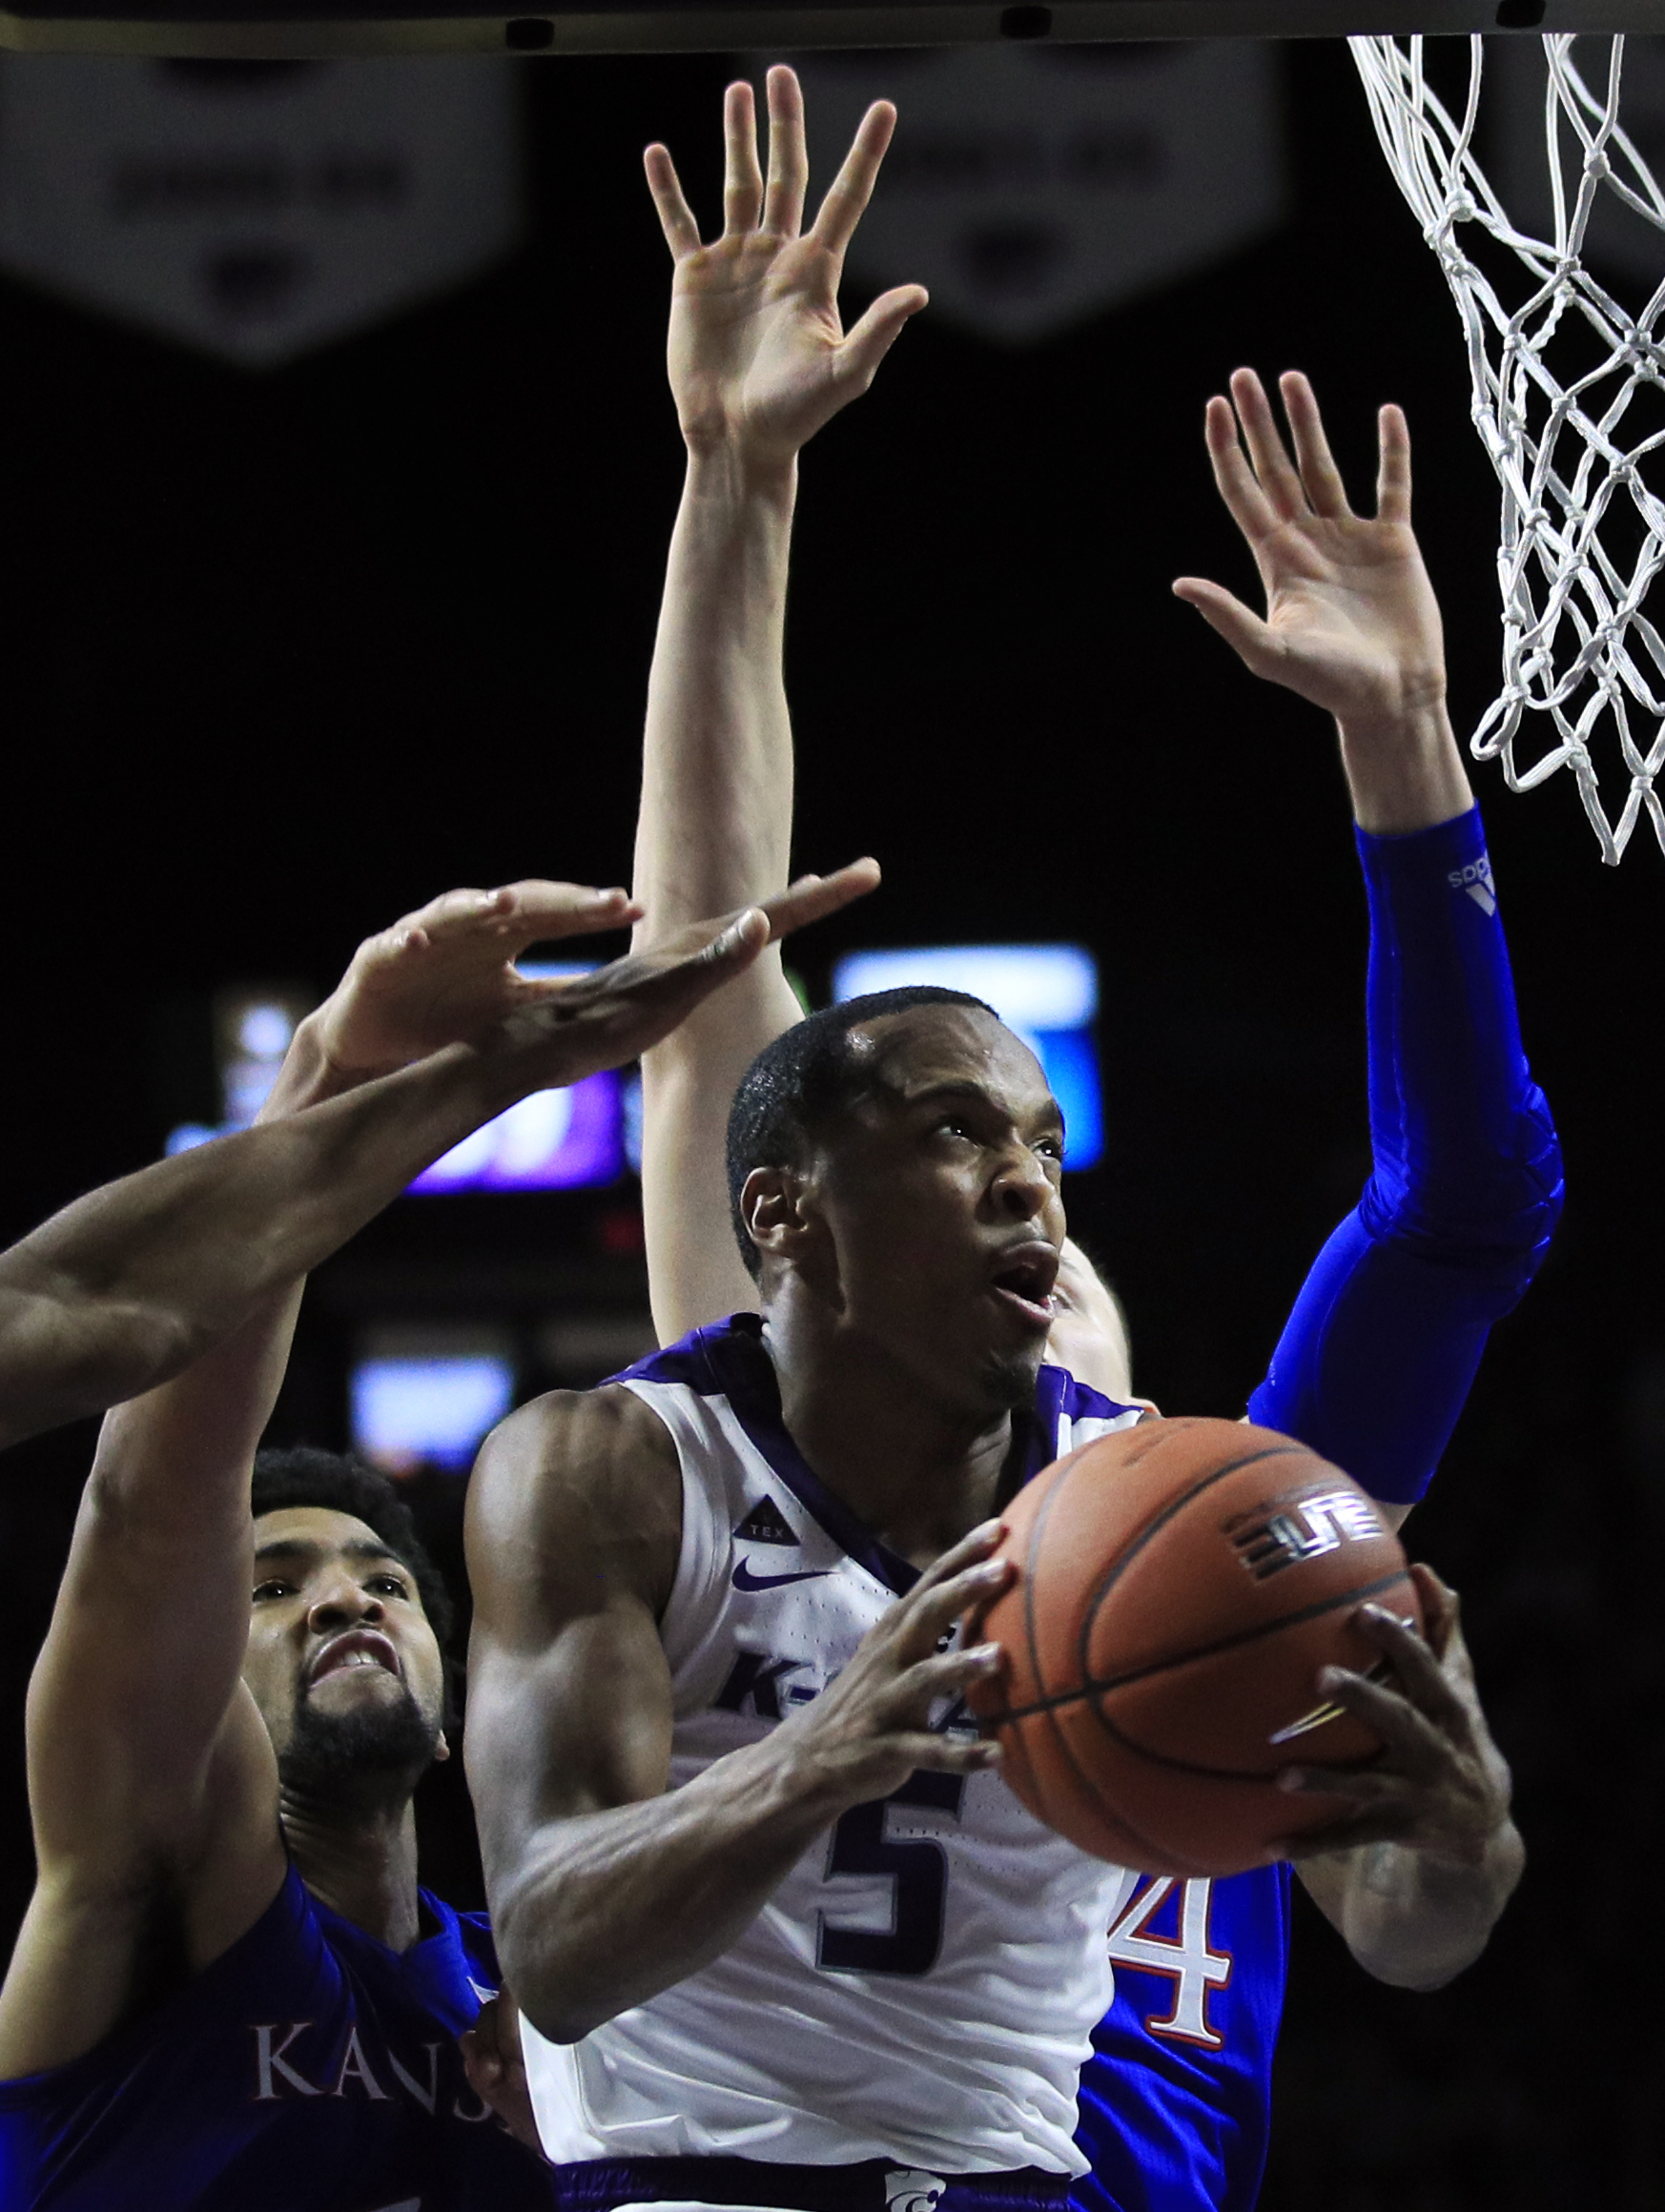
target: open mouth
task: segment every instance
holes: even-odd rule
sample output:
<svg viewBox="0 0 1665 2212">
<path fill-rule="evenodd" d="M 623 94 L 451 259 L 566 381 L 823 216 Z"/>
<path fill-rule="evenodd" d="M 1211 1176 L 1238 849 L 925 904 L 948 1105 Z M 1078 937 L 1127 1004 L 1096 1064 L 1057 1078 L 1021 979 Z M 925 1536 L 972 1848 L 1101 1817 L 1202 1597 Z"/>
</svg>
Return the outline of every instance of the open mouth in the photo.
<svg viewBox="0 0 1665 2212">
<path fill-rule="evenodd" d="M 1055 1309 L 1053 1293 L 1059 1271 L 1059 1253 L 1049 1243 L 1032 1241 L 1002 1257 L 992 1278 L 992 1291 L 1001 1301 L 1018 1310 L 1031 1322 L 1043 1329 L 1051 1326 Z"/>
<path fill-rule="evenodd" d="M 325 1677 L 344 1671 L 367 1669 L 380 1669 L 398 1679 L 402 1675 L 397 1652 L 389 1638 L 376 1631 L 360 1628 L 346 1631 L 327 1642 L 317 1654 L 307 1671 L 307 1688 L 315 1687 Z"/>
</svg>

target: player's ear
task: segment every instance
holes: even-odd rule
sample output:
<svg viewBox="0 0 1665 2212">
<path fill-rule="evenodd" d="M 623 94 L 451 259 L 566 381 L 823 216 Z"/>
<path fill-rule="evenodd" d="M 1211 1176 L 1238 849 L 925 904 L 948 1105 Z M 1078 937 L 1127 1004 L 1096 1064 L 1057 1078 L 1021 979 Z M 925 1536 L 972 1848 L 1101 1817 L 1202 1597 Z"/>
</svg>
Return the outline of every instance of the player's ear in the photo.
<svg viewBox="0 0 1665 2212">
<path fill-rule="evenodd" d="M 755 1247 L 764 1258 L 787 1262 L 801 1261 L 808 1239 L 813 1235 L 814 1219 L 804 1178 L 785 1167 L 758 1167 L 749 1173 L 741 1192 L 740 1208 L 742 1220 Z"/>
</svg>

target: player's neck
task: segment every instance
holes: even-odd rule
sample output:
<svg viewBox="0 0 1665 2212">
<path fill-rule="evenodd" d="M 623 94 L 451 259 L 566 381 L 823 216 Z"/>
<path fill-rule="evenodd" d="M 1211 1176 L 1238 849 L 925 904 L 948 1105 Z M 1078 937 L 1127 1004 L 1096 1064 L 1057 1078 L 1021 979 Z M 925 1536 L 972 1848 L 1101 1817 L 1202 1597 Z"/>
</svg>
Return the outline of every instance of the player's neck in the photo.
<svg viewBox="0 0 1665 2212">
<path fill-rule="evenodd" d="M 811 1469 L 889 1547 L 918 1566 L 932 1561 L 993 1513 L 1013 1432 L 1009 1411 L 945 1402 L 882 1345 L 805 1326 L 804 1317 L 771 1307 L 766 1338 L 775 1363 L 786 1428 Z"/>
<path fill-rule="evenodd" d="M 325 1906 L 400 1954 L 409 1949 L 421 1936 L 416 1830 L 410 1796 L 384 1806 L 327 1806 L 285 1791 L 280 1801 L 280 1819 L 291 1854 L 307 1888 Z"/>
</svg>

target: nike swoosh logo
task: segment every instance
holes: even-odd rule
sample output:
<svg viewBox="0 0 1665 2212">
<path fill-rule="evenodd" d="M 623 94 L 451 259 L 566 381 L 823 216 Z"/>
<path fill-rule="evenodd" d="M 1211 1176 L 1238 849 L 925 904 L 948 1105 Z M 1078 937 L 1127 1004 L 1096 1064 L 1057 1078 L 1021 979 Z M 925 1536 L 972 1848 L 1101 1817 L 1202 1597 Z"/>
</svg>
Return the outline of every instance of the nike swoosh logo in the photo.
<svg viewBox="0 0 1665 2212">
<path fill-rule="evenodd" d="M 731 1579 L 733 1587 L 743 1591 L 756 1591 L 781 1587 L 810 1579 L 817 1579 L 832 1571 L 829 1569 L 817 1570 L 803 1570 L 772 1575 L 758 1575 L 753 1572 L 747 1559 L 742 1558 L 734 1567 Z"/>
</svg>

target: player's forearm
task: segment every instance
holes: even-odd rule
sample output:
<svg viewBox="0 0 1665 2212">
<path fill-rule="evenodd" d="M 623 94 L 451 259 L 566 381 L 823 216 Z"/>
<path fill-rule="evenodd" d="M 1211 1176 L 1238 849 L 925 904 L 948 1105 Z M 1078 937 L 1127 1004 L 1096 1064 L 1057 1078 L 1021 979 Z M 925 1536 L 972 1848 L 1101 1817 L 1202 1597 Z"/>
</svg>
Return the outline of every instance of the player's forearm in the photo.
<svg viewBox="0 0 1665 2212">
<path fill-rule="evenodd" d="M 645 908 L 641 934 L 659 933 L 692 916 L 744 904 L 782 889 L 789 874 L 793 784 L 792 743 L 782 670 L 785 598 L 796 470 L 792 464 L 758 479 L 727 451 L 691 457 L 672 544 L 649 689 L 633 890 Z M 663 1342 L 750 1302 L 751 1294 L 730 1235 L 720 1138 L 735 1086 L 755 1055 L 799 1013 L 772 949 L 725 995 L 723 1004 L 702 1009 L 644 1059 L 644 1208 L 654 1321 Z"/>
<path fill-rule="evenodd" d="M 758 469 L 730 448 L 691 456 L 673 537 L 649 685 L 633 891 L 646 910 L 638 933 L 645 938 L 694 918 L 770 895 L 786 885 L 791 830 L 792 758 L 783 667 L 785 607 L 796 464 Z"/>
<path fill-rule="evenodd" d="M 300 1277 L 258 1298 L 242 1325 L 172 1380 L 107 1414 L 92 1471 L 92 1499 L 118 1505 L 125 1525 L 136 1511 L 149 1522 L 176 1516 L 208 1543 L 216 1526 L 211 1508 L 223 1503 L 234 1526 L 246 1514 L 249 1469 L 283 1382 L 305 1280 Z M 310 1022 L 302 1023 L 258 1118 L 261 1123 L 281 1120 L 355 1087 L 326 1063 Z"/>
<path fill-rule="evenodd" d="M 1376 1979 L 1423 1992 L 1442 1987 L 1479 1957 L 1525 1867 L 1524 1844 L 1511 1820 L 1506 1817 L 1492 1833 L 1482 1858 L 1473 1866 L 1457 1865 L 1392 1843 L 1363 1847 L 1356 1853 L 1344 1907 L 1343 1933 L 1355 1957 Z"/>
<path fill-rule="evenodd" d="M 0 1442 L 94 1412 L 162 1383 L 246 1321 L 257 1301 L 306 1273 L 398 1195 L 421 1168 L 513 1098 L 515 1090 L 493 1062 L 461 1046 L 279 1123 L 259 1127 L 163 1161 L 79 1198 L 0 1259 Z"/>
<path fill-rule="evenodd" d="M 525 2017 L 550 2040 L 568 2043 L 709 1965 L 737 1940 L 816 1833 L 837 1813 L 796 1779 L 768 1742 L 729 1754 L 681 1788 L 641 1802 L 549 1823 L 517 1854 L 501 1881 L 488 1881 L 498 1953 Z"/>
<path fill-rule="evenodd" d="M 1378 720 L 1344 719 L 1337 723 L 1342 759 L 1358 827 L 1373 834 L 1402 834 L 1434 827 L 1468 811 L 1474 799 L 1441 690 L 1421 705 Z"/>
</svg>

